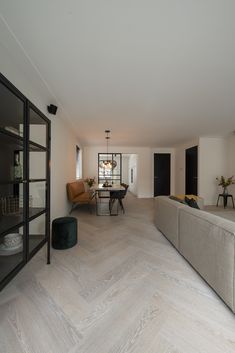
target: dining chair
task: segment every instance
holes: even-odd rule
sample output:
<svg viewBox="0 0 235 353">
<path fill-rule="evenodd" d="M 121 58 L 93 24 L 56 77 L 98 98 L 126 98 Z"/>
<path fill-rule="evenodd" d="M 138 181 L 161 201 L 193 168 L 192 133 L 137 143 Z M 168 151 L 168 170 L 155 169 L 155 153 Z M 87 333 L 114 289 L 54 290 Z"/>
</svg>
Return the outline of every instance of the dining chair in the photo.
<svg viewBox="0 0 235 353">
<path fill-rule="evenodd" d="M 117 200 L 124 214 L 125 212 L 125 211 L 122 200 L 125 198 L 129 185 L 125 184 L 126 183 L 121 183 L 121 187 L 122 185 L 125 189 L 124 190 L 110 191 L 110 195 L 109 206 L 110 214 L 112 213 L 112 209 L 115 202 Z M 117 212 L 118 214 L 118 209 Z"/>
</svg>

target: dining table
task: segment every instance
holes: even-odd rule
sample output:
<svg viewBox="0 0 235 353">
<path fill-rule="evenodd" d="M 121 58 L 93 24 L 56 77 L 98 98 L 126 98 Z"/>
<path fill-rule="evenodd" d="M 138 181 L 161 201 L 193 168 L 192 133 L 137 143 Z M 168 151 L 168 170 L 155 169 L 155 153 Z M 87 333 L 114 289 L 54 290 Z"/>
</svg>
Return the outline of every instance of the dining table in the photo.
<svg viewBox="0 0 235 353">
<path fill-rule="evenodd" d="M 103 184 L 97 184 L 93 186 L 92 186 L 91 190 L 93 191 L 95 195 L 96 205 L 96 215 L 99 216 L 103 216 L 112 215 L 109 209 L 109 206 L 110 192 L 115 191 L 121 191 L 125 190 L 125 186 L 124 188 L 121 184 L 110 184 L 106 186 Z M 119 213 L 115 213 L 116 216 Z"/>
</svg>

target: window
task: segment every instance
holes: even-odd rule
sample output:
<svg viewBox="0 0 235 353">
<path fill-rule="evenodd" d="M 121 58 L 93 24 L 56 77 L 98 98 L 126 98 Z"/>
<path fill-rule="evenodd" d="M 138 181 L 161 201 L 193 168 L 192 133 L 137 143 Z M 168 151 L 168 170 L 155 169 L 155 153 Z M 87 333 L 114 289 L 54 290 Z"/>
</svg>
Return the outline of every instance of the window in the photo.
<svg viewBox="0 0 235 353">
<path fill-rule="evenodd" d="M 76 179 L 80 179 L 82 177 L 81 168 L 81 151 L 79 147 L 77 145 L 76 147 Z"/>
</svg>

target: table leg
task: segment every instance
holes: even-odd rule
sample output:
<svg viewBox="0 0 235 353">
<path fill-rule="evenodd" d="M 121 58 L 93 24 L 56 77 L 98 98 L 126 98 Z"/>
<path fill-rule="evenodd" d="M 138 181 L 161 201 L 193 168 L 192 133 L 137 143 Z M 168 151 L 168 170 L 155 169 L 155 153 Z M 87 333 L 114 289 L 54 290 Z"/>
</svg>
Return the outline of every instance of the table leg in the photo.
<svg viewBox="0 0 235 353">
<path fill-rule="evenodd" d="M 227 206 L 227 199 L 228 199 L 227 195 L 225 195 L 223 196 L 224 200 L 224 208 L 228 207 Z"/>
<path fill-rule="evenodd" d="M 216 206 L 218 207 L 219 200 L 220 196 L 218 196 L 217 202 Z"/>
</svg>

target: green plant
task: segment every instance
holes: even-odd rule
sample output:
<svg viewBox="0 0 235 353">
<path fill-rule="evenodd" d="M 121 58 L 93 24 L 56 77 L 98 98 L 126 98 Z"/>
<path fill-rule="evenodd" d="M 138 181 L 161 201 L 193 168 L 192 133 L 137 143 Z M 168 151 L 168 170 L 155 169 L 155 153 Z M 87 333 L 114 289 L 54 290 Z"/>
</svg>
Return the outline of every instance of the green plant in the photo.
<svg viewBox="0 0 235 353">
<path fill-rule="evenodd" d="M 216 180 L 219 182 L 218 185 L 224 187 L 224 188 L 227 187 L 232 184 L 235 184 L 235 181 L 234 176 L 232 176 L 226 179 L 224 176 L 221 176 L 219 179 L 217 176 Z"/>
<path fill-rule="evenodd" d="M 95 183 L 95 177 L 93 178 L 87 178 L 83 181 L 88 184 L 89 187 L 92 187 Z"/>
</svg>

